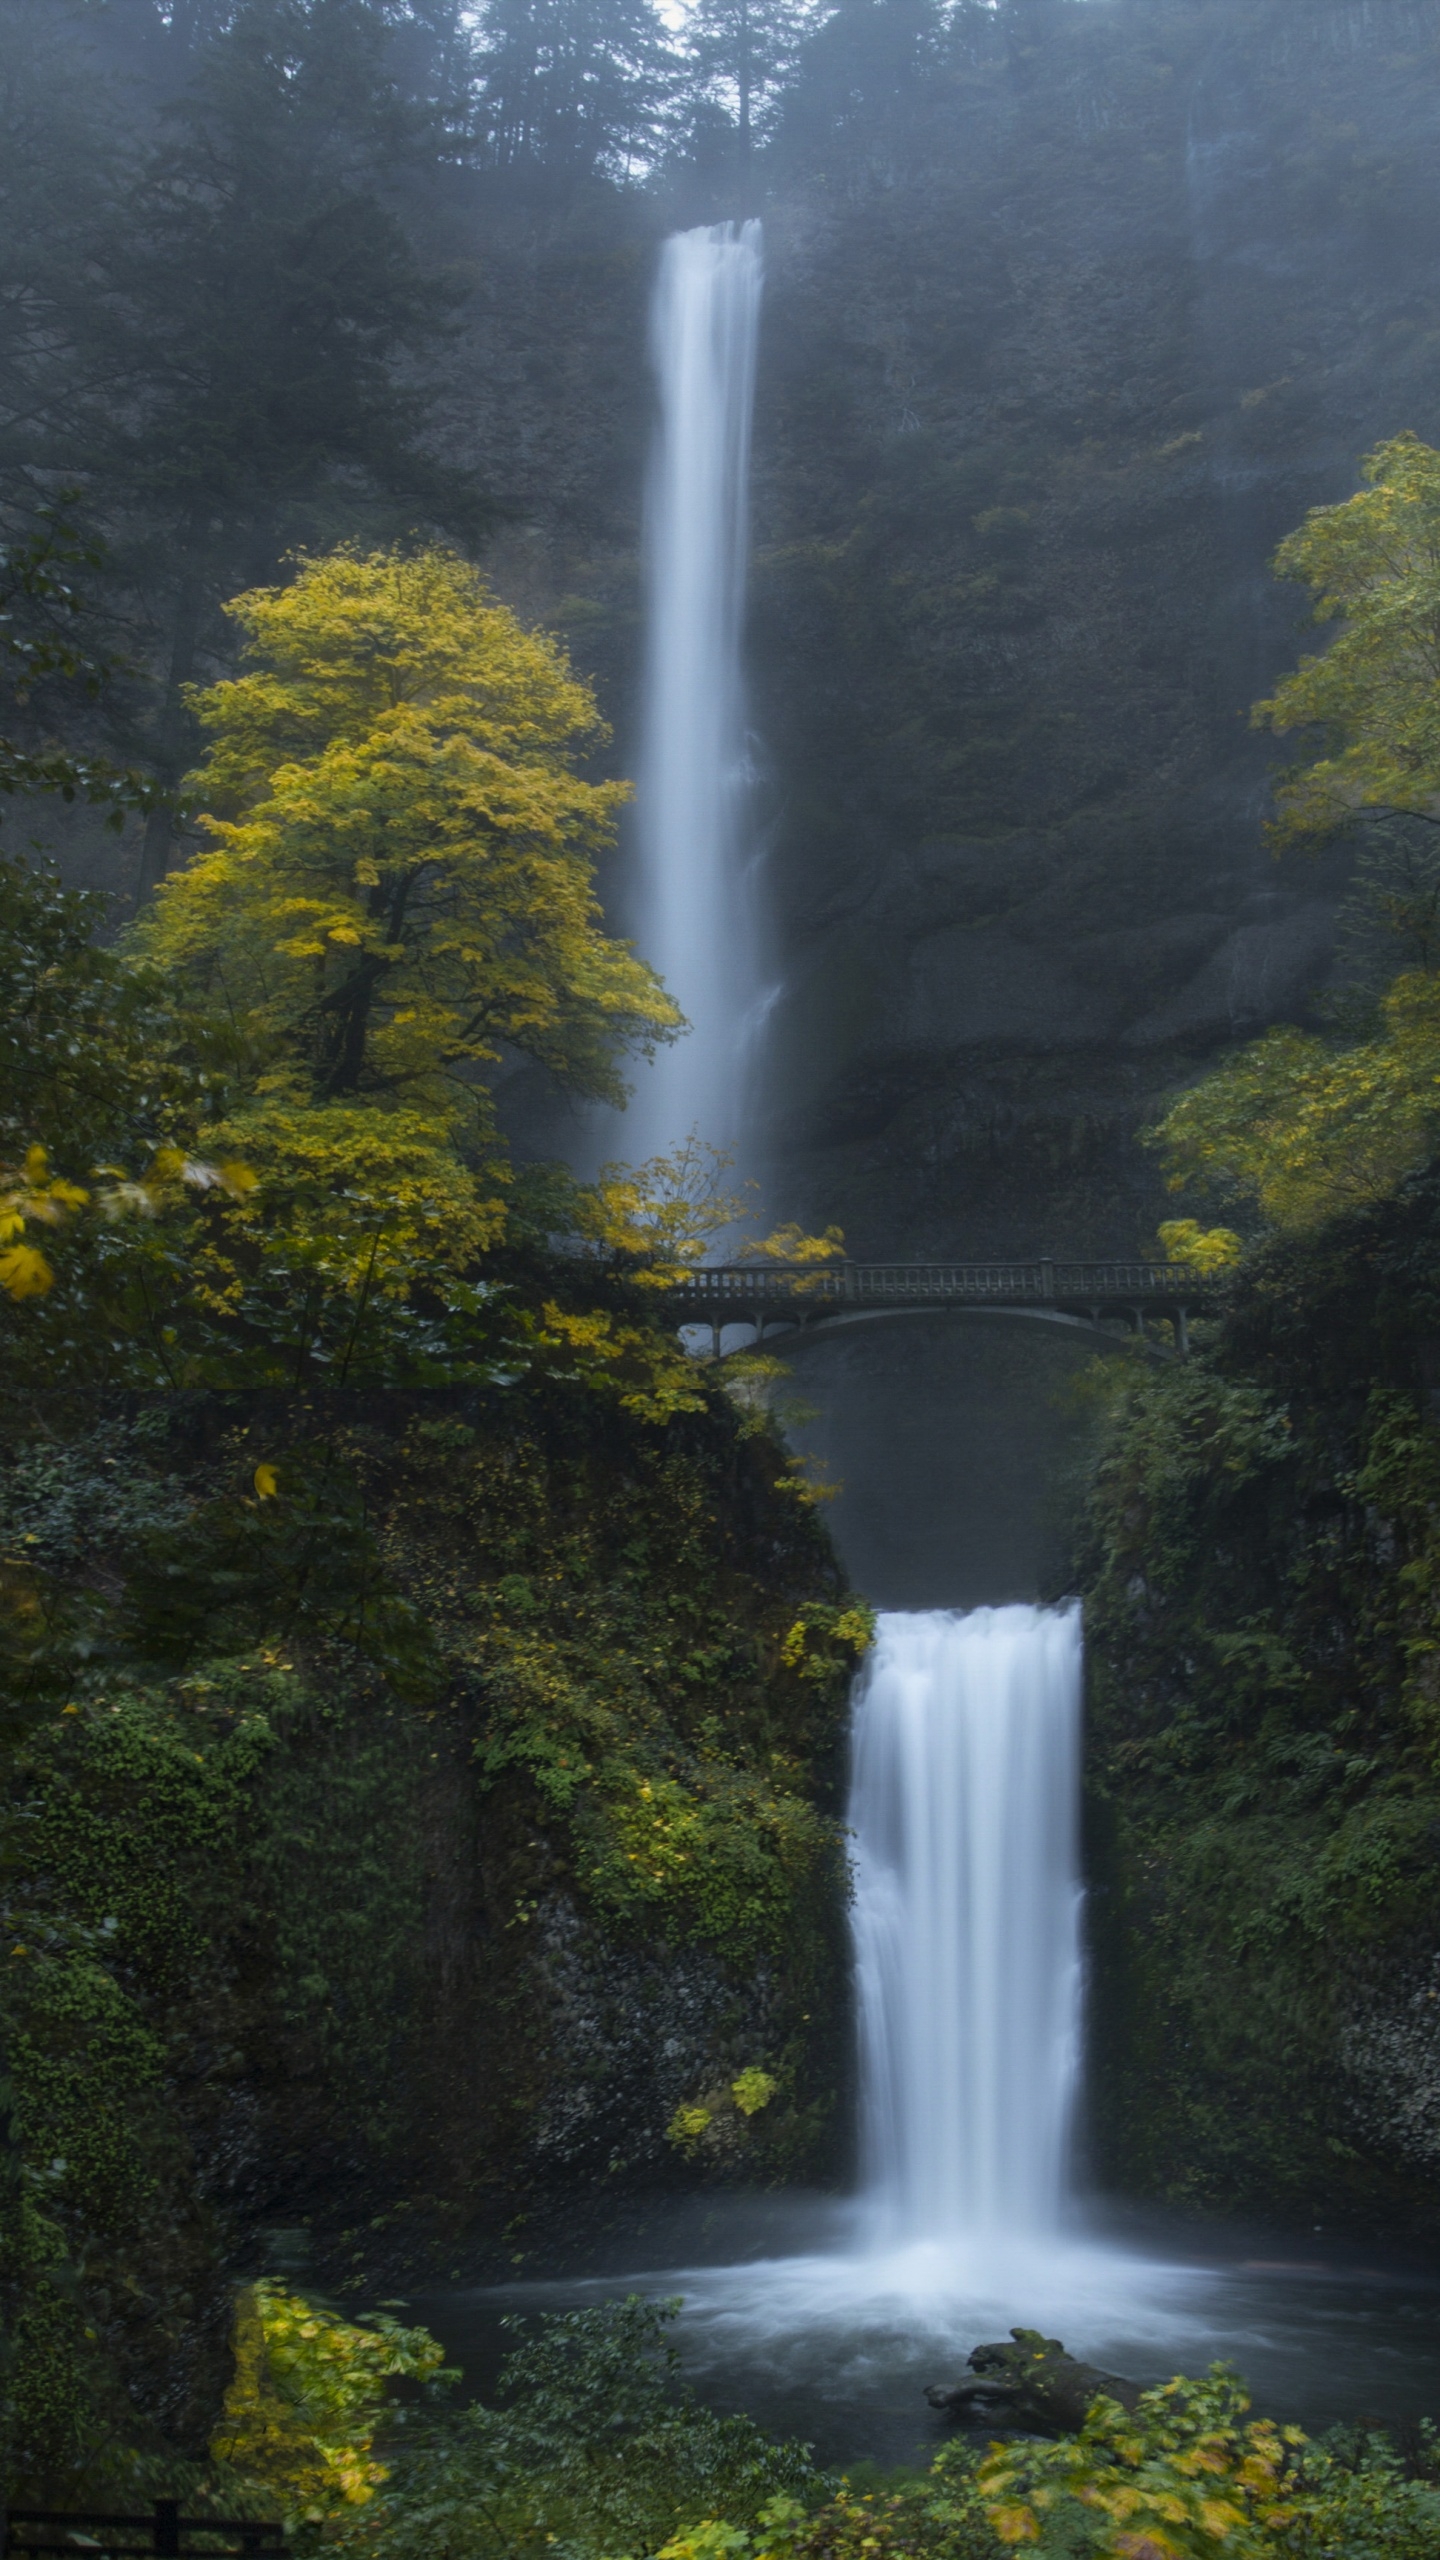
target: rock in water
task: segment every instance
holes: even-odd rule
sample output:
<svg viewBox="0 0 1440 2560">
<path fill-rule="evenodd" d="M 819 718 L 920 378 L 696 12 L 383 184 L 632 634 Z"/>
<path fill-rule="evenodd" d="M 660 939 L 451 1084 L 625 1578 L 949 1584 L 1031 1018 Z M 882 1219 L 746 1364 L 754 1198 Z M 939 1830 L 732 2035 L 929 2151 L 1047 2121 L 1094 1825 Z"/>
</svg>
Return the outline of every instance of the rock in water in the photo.
<svg viewBox="0 0 1440 2560">
<path fill-rule="evenodd" d="M 974 2423 L 990 2421 L 1025 2430 L 1061 2433 L 1079 2430 L 1094 2399 L 1105 2395 L 1133 2411 L 1140 2394 L 1140 2385 L 1071 2357 L 1058 2340 L 1047 2339 L 1037 2330 L 1013 2328 L 1010 2343 L 996 2342 L 976 2346 L 966 2361 L 974 2379 L 926 2389 L 929 2405 L 958 2420 Z"/>
</svg>

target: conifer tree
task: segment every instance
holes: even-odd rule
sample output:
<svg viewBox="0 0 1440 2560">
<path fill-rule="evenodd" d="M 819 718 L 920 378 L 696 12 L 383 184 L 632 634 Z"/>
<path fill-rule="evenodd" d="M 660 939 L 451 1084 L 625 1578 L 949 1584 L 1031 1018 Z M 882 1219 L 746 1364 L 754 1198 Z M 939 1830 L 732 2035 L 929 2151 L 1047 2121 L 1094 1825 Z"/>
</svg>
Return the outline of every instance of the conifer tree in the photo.
<svg viewBox="0 0 1440 2560">
<path fill-rule="evenodd" d="M 749 163 L 757 136 L 763 133 L 780 88 L 795 66 L 802 41 L 816 14 L 810 0 L 697 0 L 686 29 L 689 97 L 731 115 L 741 166 Z"/>
<path fill-rule="evenodd" d="M 184 694 L 224 635 L 217 610 L 225 594 L 273 574 L 288 548 L 359 532 L 380 539 L 418 524 L 471 539 L 485 519 L 473 485 L 426 452 L 430 353 L 447 326 L 451 295 L 423 270 L 395 210 L 401 181 L 435 157 L 437 125 L 462 110 L 425 84 L 467 77 L 459 60 L 443 61 L 447 9 L 429 0 L 200 0 L 162 13 L 153 0 L 123 0 L 92 13 L 75 0 L 18 0 L 0 19 L 0 107 L 9 214 L 0 231 L 0 527 L 28 535 L 36 490 L 58 471 L 83 490 L 160 699 L 153 715 L 122 732 L 125 760 L 143 754 L 168 786 L 193 758 L 196 741 Z M 144 886 L 168 868 L 172 809 L 162 798 L 146 826 Z"/>
<path fill-rule="evenodd" d="M 563 188 L 596 178 L 620 179 L 653 156 L 672 63 L 666 30 L 652 0 L 489 0 L 483 14 L 478 114 L 484 155 L 495 168 L 536 174 Z"/>
<path fill-rule="evenodd" d="M 154 750 L 162 779 L 172 782 L 193 750 L 184 697 L 217 599 L 243 580 L 270 572 L 291 543 L 333 535 L 367 514 L 375 529 L 416 511 L 457 528 L 476 517 L 471 496 L 422 452 L 423 397 L 397 380 L 397 359 L 421 360 L 444 316 L 444 296 L 423 273 L 381 189 L 405 147 L 402 111 L 386 66 L 383 14 L 368 0 L 240 0 L 143 172 L 132 199 L 133 234 L 114 277 L 130 326 L 150 347 L 138 409 L 114 434 L 106 461 L 147 529 L 152 577 L 159 534 L 169 566 L 164 698 Z M 168 818 L 162 808 L 146 828 L 146 886 L 168 867 Z"/>
</svg>

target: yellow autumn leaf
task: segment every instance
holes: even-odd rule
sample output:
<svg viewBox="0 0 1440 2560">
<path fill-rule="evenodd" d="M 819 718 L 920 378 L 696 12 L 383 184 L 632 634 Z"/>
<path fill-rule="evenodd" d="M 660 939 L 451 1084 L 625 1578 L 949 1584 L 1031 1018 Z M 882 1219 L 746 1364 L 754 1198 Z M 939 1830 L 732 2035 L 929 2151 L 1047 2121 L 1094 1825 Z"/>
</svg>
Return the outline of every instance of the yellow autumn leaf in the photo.
<svg viewBox="0 0 1440 2560">
<path fill-rule="evenodd" d="M 279 1497 L 279 1480 L 277 1470 L 269 1463 L 263 1462 L 255 1467 L 253 1480 L 256 1493 L 261 1500 Z"/>
<path fill-rule="evenodd" d="M 45 1294 L 53 1286 L 54 1274 L 44 1255 L 33 1247 L 20 1244 L 0 1254 L 0 1287 L 14 1300 L 19 1301 Z"/>
<path fill-rule="evenodd" d="M 1039 2540 L 1038 2521 L 1030 2507 L 1020 2502 L 987 2509 L 987 2517 L 992 2529 L 1000 2540 L 1009 2546 Z"/>
<path fill-rule="evenodd" d="M 1242 2510 L 1230 2501 L 1214 2498 L 1201 2500 L 1200 2515 L 1204 2530 L 1217 2540 L 1225 2539 L 1233 2527 L 1244 2522 Z"/>
</svg>

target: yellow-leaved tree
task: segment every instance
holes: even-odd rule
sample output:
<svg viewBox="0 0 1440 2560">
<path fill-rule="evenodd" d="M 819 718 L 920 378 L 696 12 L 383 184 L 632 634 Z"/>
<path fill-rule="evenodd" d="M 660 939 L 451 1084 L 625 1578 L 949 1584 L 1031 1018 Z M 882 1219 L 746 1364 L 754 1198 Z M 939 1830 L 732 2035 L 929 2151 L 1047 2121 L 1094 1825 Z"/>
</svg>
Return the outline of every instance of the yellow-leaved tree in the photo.
<svg viewBox="0 0 1440 2560">
<path fill-rule="evenodd" d="M 1384 998 L 1373 1037 L 1341 1046 L 1287 1025 L 1275 1028 L 1178 1099 L 1154 1134 L 1163 1152 L 1172 1190 L 1198 1190 L 1211 1198 L 1253 1201 L 1268 1225 L 1303 1230 L 1381 1200 L 1428 1161 L 1440 1140 L 1440 974 L 1412 972 L 1399 977 Z"/>
<path fill-rule="evenodd" d="M 1365 486 L 1344 503 L 1314 509 L 1276 551 L 1274 568 L 1311 589 L 1316 622 L 1340 624 L 1324 653 L 1309 657 L 1254 709 L 1254 722 L 1283 734 L 1311 727 L 1326 734 L 1323 753 L 1279 778 L 1274 839 L 1281 845 L 1326 836 L 1365 811 L 1385 811 L 1440 824 L 1440 453 L 1409 432 L 1383 442 L 1361 465 Z"/>
<path fill-rule="evenodd" d="M 438 1153 L 494 1167 L 493 1071 L 516 1053 L 539 1061 L 576 1095 L 622 1101 L 621 1057 L 674 1035 L 682 1020 L 652 971 L 604 929 L 593 881 L 595 856 L 610 843 L 627 785 L 588 779 L 578 768 L 606 739 L 593 696 L 548 637 L 526 630 L 454 553 L 345 550 L 302 561 L 291 584 L 240 595 L 228 609 L 244 635 L 242 673 L 192 696 L 209 748 L 192 784 L 207 848 L 165 882 L 132 937 L 141 955 L 183 975 L 236 1024 L 256 1068 L 253 1096 L 224 1134 L 260 1167 L 283 1166 L 300 1141 L 311 1165 L 323 1137 L 314 1115 L 333 1115 L 338 1150 L 355 1154 L 358 1112 L 381 1144 L 374 1113 L 403 1120 L 411 1178 L 418 1132 L 428 1124 Z M 502 1214 L 492 1197 L 466 1240 L 483 1244 Z"/>
<path fill-rule="evenodd" d="M 1336 625 L 1324 651 L 1304 659 L 1253 712 L 1257 726 L 1316 734 L 1320 752 L 1278 776 L 1272 838 L 1278 848 L 1320 840 L 1348 826 L 1374 839 L 1360 857 L 1358 911 L 1395 975 L 1382 995 L 1355 990 L 1350 1036 L 1326 1036 L 1283 1024 L 1234 1055 L 1173 1105 L 1153 1136 L 1163 1151 L 1172 1188 L 1252 1205 L 1270 1226 L 1303 1230 L 1382 1200 L 1432 1159 L 1440 1142 L 1440 684 L 1440 453 L 1409 433 L 1382 443 L 1362 465 L 1363 488 L 1343 503 L 1314 509 L 1274 555 L 1277 572 L 1309 586 L 1318 623 Z"/>
</svg>

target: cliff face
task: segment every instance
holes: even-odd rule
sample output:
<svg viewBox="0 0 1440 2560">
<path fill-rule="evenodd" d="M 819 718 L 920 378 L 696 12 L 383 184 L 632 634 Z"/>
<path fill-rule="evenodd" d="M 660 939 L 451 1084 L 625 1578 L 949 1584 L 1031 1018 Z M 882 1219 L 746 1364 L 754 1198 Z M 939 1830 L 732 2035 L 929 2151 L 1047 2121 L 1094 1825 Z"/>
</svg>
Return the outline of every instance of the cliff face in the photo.
<svg viewBox="0 0 1440 2560">
<path fill-rule="evenodd" d="M 1305 643 L 1298 600 L 1268 577 L 1270 551 L 1307 508 L 1353 489 L 1359 456 L 1388 432 L 1440 433 L 1439 195 L 1429 109 L 1440 20 L 1432 6 L 1077 5 L 1035 7 L 1023 43 L 966 23 L 941 47 L 899 6 L 844 11 L 823 38 L 764 171 L 767 289 L 758 397 L 751 669 L 781 1001 L 766 1087 L 777 1194 L 812 1219 L 839 1219 L 857 1252 L 1129 1247 L 1154 1224 L 1155 1185 L 1129 1140 L 1159 1094 L 1221 1042 L 1302 1008 L 1329 966 L 1343 857 L 1273 862 L 1259 835 L 1274 744 L 1248 732 L 1247 708 Z M 517 512 L 493 563 L 505 591 L 557 619 L 603 686 L 633 771 L 638 534 L 646 423 L 644 296 L 660 227 L 751 207 L 696 202 L 610 214 L 612 239 L 492 235 L 455 420 Z"/>
<path fill-rule="evenodd" d="M 1435 2023 L 1440 1904 L 1436 1649 L 1440 1602 L 1435 1500 L 1440 1464 L 1435 1415 L 1440 1199 L 1429 1175 L 1395 1201 L 1314 1241 L 1273 1246 L 1244 1277 L 1197 1360 L 1123 1381 L 1091 1500 L 1083 1569 L 1091 1675 L 1091 1918 L 1095 1944 L 1092 2083 L 1097 2160 L 1108 2183 L 1177 2200 L 1434 2237 L 1440 2222 L 1440 2046 Z"/>
<path fill-rule="evenodd" d="M 676 2183 L 823 2175 L 843 2159 L 847 2041 L 838 1751 L 849 1673 L 864 1638 L 820 1529 L 769 1435 L 747 1436 L 722 1404 L 657 1432 L 558 1391 L 542 1395 L 172 1402 L 10 1436 L 4 1493 L 7 1631 L 61 1686 L 35 1710 L 0 1809 L 9 1954 L 5 2017 L 16 2104 L 0 2228 L 0 2289 L 20 2342 L 14 2385 L 25 2474 L 35 2481 L 140 2430 L 155 2450 L 201 2450 L 224 2381 L 232 2283 L 268 2263 L 354 2295 L 497 2248 L 503 2226 L 543 2202 Z"/>
</svg>

